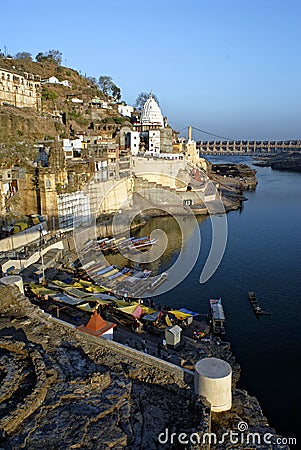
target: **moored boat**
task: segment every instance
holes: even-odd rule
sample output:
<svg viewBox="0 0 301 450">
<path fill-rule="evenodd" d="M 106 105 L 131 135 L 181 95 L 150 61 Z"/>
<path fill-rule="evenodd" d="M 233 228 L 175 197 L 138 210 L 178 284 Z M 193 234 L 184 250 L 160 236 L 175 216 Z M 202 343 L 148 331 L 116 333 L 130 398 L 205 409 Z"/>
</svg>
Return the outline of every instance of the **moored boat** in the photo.
<svg viewBox="0 0 301 450">
<path fill-rule="evenodd" d="M 224 310 L 222 305 L 221 298 L 217 299 L 211 299 L 209 300 L 210 304 L 210 310 L 211 320 L 212 330 L 213 334 L 220 336 L 224 336 L 225 334 L 225 330 L 224 323 L 226 319 L 225 318 Z"/>
<path fill-rule="evenodd" d="M 256 297 L 255 292 L 249 292 L 248 295 L 248 297 L 254 312 L 257 315 L 270 315 L 272 314 L 270 310 L 263 310 Z"/>
</svg>

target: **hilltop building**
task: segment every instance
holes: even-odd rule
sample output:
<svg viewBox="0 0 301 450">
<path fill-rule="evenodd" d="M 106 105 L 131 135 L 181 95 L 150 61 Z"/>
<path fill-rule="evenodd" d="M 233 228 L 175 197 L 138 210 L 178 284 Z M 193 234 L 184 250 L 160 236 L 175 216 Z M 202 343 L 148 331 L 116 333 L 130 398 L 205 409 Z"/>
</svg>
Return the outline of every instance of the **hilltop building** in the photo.
<svg viewBox="0 0 301 450">
<path fill-rule="evenodd" d="M 31 74 L 26 72 L 19 73 L 0 68 L 0 105 L 10 105 L 21 108 L 26 107 L 34 108 L 37 111 L 41 111 L 41 87 L 40 76 Z"/>
<path fill-rule="evenodd" d="M 53 76 L 50 77 L 46 79 L 41 80 L 41 83 L 44 84 L 58 84 L 62 85 L 66 87 L 71 87 L 71 84 L 69 80 L 65 80 L 59 81 L 57 77 Z"/>
</svg>

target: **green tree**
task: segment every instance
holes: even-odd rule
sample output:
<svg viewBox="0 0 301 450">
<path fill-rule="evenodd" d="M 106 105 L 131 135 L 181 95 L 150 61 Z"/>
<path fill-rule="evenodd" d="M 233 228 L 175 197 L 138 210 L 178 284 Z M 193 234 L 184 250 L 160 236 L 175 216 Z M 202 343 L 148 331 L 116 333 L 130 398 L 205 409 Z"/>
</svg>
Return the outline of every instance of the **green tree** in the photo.
<svg viewBox="0 0 301 450">
<path fill-rule="evenodd" d="M 62 52 L 58 50 L 53 50 L 55 49 L 48 51 L 48 57 L 51 58 L 53 62 L 55 62 L 59 65 L 61 65 L 62 61 Z"/>
<path fill-rule="evenodd" d="M 52 49 L 54 50 L 50 50 L 47 52 L 46 53 L 40 52 L 36 55 L 36 61 L 39 62 L 50 62 L 54 63 L 58 65 L 61 65 L 62 61 L 62 53 L 61 51 Z"/>
<path fill-rule="evenodd" d="M 100 76 L 99 81 L 99 85 L 104 94 L 108 96 L 110 95 L 111 89 L 113 82 L 111 77 L 109 76 Z"/>
<path fill-rule="evenodd" d="M 35 58 L 37 62 L 41 62 L 45 61 L 45 57 L 44 53 L 40 52 L 36 55 L 36 58 Z"/>
<path fill-rule="evenodd" d="M 13 57 L 18 60 L 32 61 L 32 55 L 30 53 L 26 52 L 19 52 Z"/>
<path fill-rule="evenodd" d="M 55 92 L 45 87 L 43 87 L 42 92 L 42 99 L 47 100 L 54 100 L 58 98 L 58 94 Z"/>
<path fill-rule="evenodd" d="M 112 77 L 108 76 L 100 76 L 99 81 L 99 85 L 103 93 L 107 96 L 108 96 L 112 97 L 115 101 L 119 101 L 121 98 L 121 89 L 113 83 Z"/>
<path fill-rule="evenodd" d="M 138 96 L 135 102 L 135 105 L 134 105 L 137 110 L 141 112 L 143 109 L 145 103 L 151 94 L 153 98 L 154 98 L 158 105 L 160 104 L 156 95 L 150 92 L 149 93 L 143 92 L 141 92 Z"/>
<path fill-rule="evenodd" d="M 113 97 L 115 101 L 119 101 L 121 98 L 121 89 L 114 84 L 111 87 L 111 91 L 112 97 Z"/>
<path fill-rule="evenodd" d="M 97 86 L 98 86 L 98 83 L 96 78 L 94 77 L 87 77 L 87 81 L 88 80 L 93 84 Z"/>
</svg>

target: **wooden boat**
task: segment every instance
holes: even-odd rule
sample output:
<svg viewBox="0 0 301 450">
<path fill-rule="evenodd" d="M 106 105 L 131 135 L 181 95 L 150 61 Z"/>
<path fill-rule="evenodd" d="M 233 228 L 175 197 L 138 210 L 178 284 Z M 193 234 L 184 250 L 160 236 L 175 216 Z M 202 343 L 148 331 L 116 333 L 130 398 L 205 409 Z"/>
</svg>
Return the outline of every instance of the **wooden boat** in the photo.
<svg viewBox="0 0 301 450">
<path fill-rule="evenodd" d="M 210 306 L 210 310 L 211 320 L 212 330 L 213 334 L 221 336 L 224 336 L 225 332 L 224 322 L 226 321 L 225 316 L 221 300 L 221 298 L 217 299 L 211 299 L 209 300 Z"/>
<path fill-rule="evenodd" d="M 271 315 L 271 311 L 267 310 L 263 310 L 261 306 L 257 300 L 255 292 L 249 292 L 248 295 L 248 297 L 254 312 L 257 315 Z"/>
<path fill-rule="evenodd" d="M 123 237 L 118 239 L 113 238 L 111 239 L 103 239 L 97 243 L 104 253 L 114 253 L 119 252 L 120 249 L 124 249 L 126 250 L 131 248 L 132 251 L 141 250 L 145 250 L 152 245 L 157 242 L 155 239 L 151 239 L 147 236 L 140 238 L 127 238 Z"/>
<path fill-rule="evenodd" d="M 147 289 L 151 291 L 156 289 L 159 286 L 167 279 L 168 274 L 165 272 L 164 272 L 159 275 L 155 277 L 153 277 L 154 281 L 149 285 Z"/>
<path fill-rule="evenodd" d="M 254 313 L 258 315 L 262 315 L 263 311 L 256 298 L 256 296 L 254 292 L 249 292 L 248 295 L 249 300 L 253 309 Z"/>
</svg>

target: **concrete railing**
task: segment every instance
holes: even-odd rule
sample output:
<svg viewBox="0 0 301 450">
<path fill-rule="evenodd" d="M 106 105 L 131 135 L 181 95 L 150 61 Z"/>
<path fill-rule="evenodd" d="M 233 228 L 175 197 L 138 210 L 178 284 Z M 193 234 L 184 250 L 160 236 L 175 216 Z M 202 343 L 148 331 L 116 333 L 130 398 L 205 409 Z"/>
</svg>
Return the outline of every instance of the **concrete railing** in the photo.
<svg viewBox="0 0 301 450">
<path fill-rule="evenodd" d="M 42 230 L 46 229 L 46 222 L 34 226 L 27 229 L 22 232 L 16 234 L 0 240 L 0 252 L 7 252 L 30 244 L 31 243 L 40 239 L 41 231 Z"/>
<path fill-rule="evenodd" d="M 194 375 L 194 372 L 153 356 L 114 341 L 96 337 L 79 331 L 75 326 L 68 324 L 45 313 L 44 315 L 46 320 L 57 323 L 61 326 L 65 327 L 74 332 L 77 336 L 94 345 L 104 348 L 109 351 L 117 354 L 121 361 L 127 362 L 125 361 L 133 360 L 137 363 L 154 368 L 154 367 L 161 371 L 169 373 L 173 377 L 175 381 L 190 383 L 192 383 Z"/>
<path fill-rule="evenodd" d="M 48 246 L 49 247 L 44 247 L 41 251 L 37 251 L 30 256 L 29 258 L 17 259 L 9 259 L 2 264 L 2 272 L 6 272 L 7 269 L 14 267 L 14 270 L 22 270 L 37 262 L 40 258 L 42 254 L 43 256 L 49 251 L 53 249 L 59 249 L 63 250 L 64 249 L 63 242 L 62 240 L 54 243 Z"/>
</svg>

